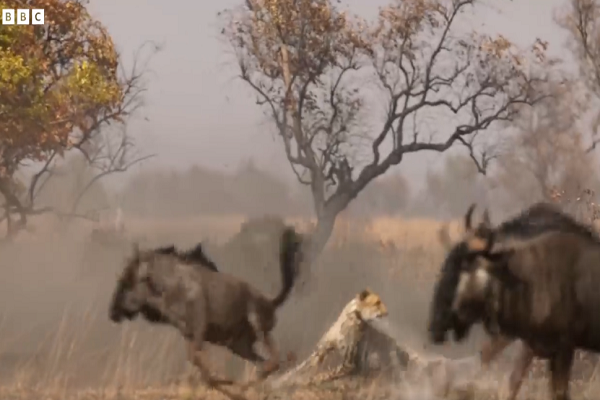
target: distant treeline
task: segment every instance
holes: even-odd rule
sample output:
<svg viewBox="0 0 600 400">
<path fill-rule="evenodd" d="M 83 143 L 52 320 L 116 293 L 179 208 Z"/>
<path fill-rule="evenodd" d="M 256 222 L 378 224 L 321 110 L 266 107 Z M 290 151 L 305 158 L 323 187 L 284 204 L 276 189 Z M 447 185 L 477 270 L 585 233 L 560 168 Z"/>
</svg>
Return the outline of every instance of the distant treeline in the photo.
<svg viewBox="0 0 600 400">
<path fill-rule="evenodd" d="M 126 186 L 122 194 L 122 206 L 127 215 L 163 217 L 183 217 L 192 215 L 207 214 L 213 215 L 238 213 L 249 216 L 257 216 L 265 214 L 298 215 L 312 215 L 312 202 L 309 188 L 296 182 L 286 182 L 270 173 L 260 169 L 252 162 L 248 162 L 233 173 L 226 173 L 199 166 L 194 166 L 184 171 L 147 170 L 134 175 Z M 361 214 L 396 214 L 407 204 L 409 187 L 403 176 L 391 174 L 373 183 L 352 203 L 350 212 Z"/>
<path fill-rule="evenodd" d="M 73 204 L 94 174 L 79 157 L 72 157 L 57 169 L 38 197 L 39 207 L 48 206 L 66 213 L 75 211 L 80 214 L 87 214 L 95 210 L 112 209 L 120 205 L 126 215 L 165 218 L 208 215 L 241 214 L 249 217 L 270 214 L 302 216 L 308 217 L 314 215 L 310 188 L 300 184 L 294 179 L 284 180 L 272 173 L 258 167 L 251 161 L 244 163 L 234 172 L 225 172 L 197 165 L 184 170 L 146 169 L 131 174 L 121 191 L 117 193 L 105 181 L 98 181 L 87 191 L 74 211 Z M 362 217 L 385 216 L 424 216 L 442 218 L 461 216 L 470 202 L 491 206 L 496 214 L 506 211 L 512 212 L 529 203 L 543 198 L 536 184 L 524 173 L 505 174 L 510 180 L 502 179 L 504 175 L 497 173 L 489 177 L 479 174 L 469 157 L 462 155 L 452 155 L 447 158 L 440 168 L 429 170 L 420 190 L 414 193 L 405 177 L 396 171 L 392 171 L 373 181 L 351 202 L 345 214 Z M 586 187 L 595 188 L 600 187 L 591 183 Z M 579 182 L 571 176 L 570 182 Z"/>
</svg>

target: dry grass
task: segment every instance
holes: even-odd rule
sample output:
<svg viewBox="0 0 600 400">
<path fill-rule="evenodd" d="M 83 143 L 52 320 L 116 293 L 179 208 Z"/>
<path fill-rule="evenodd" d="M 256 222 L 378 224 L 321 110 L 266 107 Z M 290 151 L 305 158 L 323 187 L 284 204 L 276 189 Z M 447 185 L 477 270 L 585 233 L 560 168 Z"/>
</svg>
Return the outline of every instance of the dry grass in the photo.
<svg viewBox="0 0 600 400">
<path fill-rule="evenodd" d="M 89 260 L 83 240 L 92 228 L 82 223 L 66 231 L 58 231 L 54 220 L 40 218 L 34 222 L 35 229 L 15 244 L 2 249 L 0 291 L 0 399 L 137 399 L 214 399 L 227 398 L 217 392 L 200 389 L 194 394 L 183 378 L 191 372 L 185 361 L 183 344 L 173 330 L 140 322 L 115 326 L 108 321 L 107 306 L 117 272 L 124 254 L 119 250 L 107 250 L 94 256 L 102 271 L 92 276 L 81 276 L 82 260 Z M 355 221 L 342 218 L 336 226 L 334 235 L 316 270 L 317 285 L 309 296 L 297 295 L 280 313 L 276 335 L 283 351 L 292 350 L 305 356 L 341 308 L 355 292 L 369 285 L 381 294 L 390 309 L 390 318 L 399 341 L 417 349 L 426 344 L 424 337 L 430 288 L 443 256 L 436 234 L 442 222 L 423 219 L 377 219 L 369 221 Z M 420 376 L 418 383 L 385 383 L 377 380 L 353 379 L 321 386 L 272 391 L 264 388 L 253 388 L 242 394 L 249 399 L 349 399 L 434 400 L 430 382 Z M 178 220 L 127 220 L 128 233 L 133 237 L 145 237 L 149 242 L 185 245 L 204 239 L 222 243 L 237 232 L 244 218 L 240 216 Z M 223 269 L 250 280 L 264 290 L 272 291 L 279 284 L 277 272 L 251 269 L 248 265 L 231 265 L 223 261 Z M 212 369 L 219 374 L 235 374 L 238 379 L 247 379 L 253 372 L 220 349 L 211 349 Z M 446 399 L 501 399 L 505 385 L 453 390 Z M 480 339 L 476 336 L 465 345 L 442 348 L 441 352 L 449 356 L 473 355 Z M 546 383 L 530 383 L 523 389 L 531 400 L 544 398 Z M 597 392 L 595 384 L 578 384 L 577 399 L 592 399 Z M 289 218 L 299 229 L 306 229 L 310 222 L 297 218 Z M 227 259 L 216 254 L 217 262 Z M 455 222 L 451 229 L 456 232 L 459 228 Z"/>
</svg>

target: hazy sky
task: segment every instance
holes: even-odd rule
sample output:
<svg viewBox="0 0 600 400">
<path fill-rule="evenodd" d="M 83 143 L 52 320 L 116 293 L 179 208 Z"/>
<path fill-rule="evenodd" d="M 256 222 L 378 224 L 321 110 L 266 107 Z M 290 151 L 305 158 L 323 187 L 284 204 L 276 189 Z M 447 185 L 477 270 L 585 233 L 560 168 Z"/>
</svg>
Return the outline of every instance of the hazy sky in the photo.
<svg viewBox="0 0 600 400">
<path fill-rule="evenodd" d="M 164 50 L 153 59 L 151 66 L 154 73 L 147 96 L 147 105 L 143 111 L 149 122 L 136 122 L 131 128 L 144 150 L 160 155 L 152 163 L 183 168 L 194 163 L 217 168 L 234 168 L 241 160 L 253 156 L 261 166 L 278 171 L 289 171 L 280 148 L 267 127 L 260 109 L 254 104 L 251 91 L 234 79 L 237 71 L 225 53 L 226 46 L 219 38 L 217 12 L 228 6 L 240 4 L 240 0 L 92 0 L 90 7 L 92 14 L 107 26 L 122 53 L 129 56 L 143 41 L 152 40 L 164 44 Z M 552 14 L 555 7 L 564 4 L 566 0 L 497 0 L 493 2 L 502 13 L 489 9 L 479 13 L 476 24 L 490 32 L 499 32 L 520 44 L 528 44 L 538 37 L 548 40 L 554 52 L 561 52 L 565 33 L 553 23 Z M 432 157 L 412 157 L 398 167 L 406 175 L 418 179 L 432 163 Z M 367 17 L 376 15 L 379 6 L 388 3 L 383 0 L 345 0 L 353 10 Z"/>
</svg>

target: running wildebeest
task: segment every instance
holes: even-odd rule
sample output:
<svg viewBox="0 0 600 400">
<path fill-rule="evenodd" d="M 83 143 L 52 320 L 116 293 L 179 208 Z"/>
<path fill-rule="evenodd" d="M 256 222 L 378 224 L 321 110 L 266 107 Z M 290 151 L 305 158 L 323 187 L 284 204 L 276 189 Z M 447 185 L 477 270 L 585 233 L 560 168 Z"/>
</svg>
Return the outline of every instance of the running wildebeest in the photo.
<svg viewBox="0 0 600 400">
<path fill-rule="evenodd" d="M 188 344 L 188 358 L 200 371 L 206 383 L 212 386 L 232 382 L 228 380 L 217 380 L 210 375 L 203 362 L 201 351 L 204 341 L 225 347 L 235 354 L 250 362 L 263 364 L 261 378 L 265 377 L 279 368 L 279 353 L 270 333 L 276 325 L 275 311 L 286 301 L 294 285 L 302 257 L 301 251 L 302 237 L 292 228 L 285 228 L 280 241 L 280 268 L 282 276 L 282 287 L 278 295 L 273 298 L 268 298 L 249 284 L 231 275 L 206 268 L 200 268 L 194 264 L 199 258 L 197 254 L 192 261 L 169 249 L 141 251 L 135 247 L 133 256 L 129 259 L 117 284 L 110 309 L 110 318 L 115 322 L 133 318 L 139 313 L 155 322 L 169 324 L 177 328 Z M 269 358 L 265 359 L 254 350 L 255 342 L 262 342 L 269 354 Z"/>
<path fill-rule="evenodd" d="M 485 231 L 493 230 L 497 243 L 513 240 L 530 239 L 550 231 L 570 231 L 597 239 L 597 235 L 589 228 L 576 222 L 571 216 L 560 211 L 558 207 L 549 203 L 539 202 L 527 208 L 514 217 L 493 228 L 490 221 L 488 212 L 484 212 L 483 221 L 474 229 L 472 223 L 473 205 L 468 211 L 465 217 L 465 230 L 468 235 L 475 230 Z M 432 305 L 437 310 L 437 314 L 432 313 L 432 318 L 430 322 L 430 331 L 440 335 L 450 331 L 454 332 L 456 340 L 462 340 L 462 336 L 466 335 L 456 315 L 452 311 L 452 301 L 460 283 L 459 274 L 460 268 L 447 265 L 448 273 L 443 274 L 444 279 L 439 281 Z M 534 356 L 533 352 L 526 343 L 521 343 L 521 348 L 509 379 L 509 400 L 514 400 L 518 394 L 524 378 L 533 361 Z M 513 338 L 500 335 L 492 335 L 481 348 L 481 363 L 485 367 L 507 347 L 514 342 Z M 447 232 L 447 226 L 440 230 L 440 240 L 448 252 L 453 250 L 454 246 Z"/>
<path fill-rule="evenodd" d="M 577 222 L 565 214 L 557 218 L 567 225 L 534 236 L 502 240 L 501 235 L 484 223 L 473 229 L 470 221 L 474 206 L 472 206 L 465 217 L 466 235 L 447 255 L 433 298 L 430 319 L 430 340 L 435 343 L 444 343 L 448 331 L 453 329 L 455 340 L 464 340 L 473 324 L 482 322 L 486 331 L 493 336 L 500 336 L 511 339 L 521 339 L 533 356 L 548 359 L 550 363 L 552 396 L 554 400 L 569 400 L 569 380 L 575 349 L 600 352 L 600 317 L 595 308 L 600 306 L 600 241 L 591 228 Z M 449 307 L 443 301 L 448 301 Z"/>
</svg>

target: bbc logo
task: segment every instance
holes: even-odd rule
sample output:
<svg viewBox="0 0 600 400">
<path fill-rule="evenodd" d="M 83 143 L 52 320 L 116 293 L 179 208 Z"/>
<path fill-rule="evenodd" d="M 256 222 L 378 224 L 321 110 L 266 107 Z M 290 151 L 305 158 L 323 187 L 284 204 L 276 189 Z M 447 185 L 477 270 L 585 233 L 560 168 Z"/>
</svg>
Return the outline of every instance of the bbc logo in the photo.
<svg viewBox="0 0 600 400">
<path fill-rule="evenodd" d="M 45 22 L 44 9 L 2 9 L 2 25 L 15 25 L 15 23 L 18 25 L 29 25 L 31 20 L 31 25 L 44 25 Z"/>
</svg>

